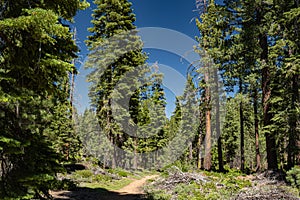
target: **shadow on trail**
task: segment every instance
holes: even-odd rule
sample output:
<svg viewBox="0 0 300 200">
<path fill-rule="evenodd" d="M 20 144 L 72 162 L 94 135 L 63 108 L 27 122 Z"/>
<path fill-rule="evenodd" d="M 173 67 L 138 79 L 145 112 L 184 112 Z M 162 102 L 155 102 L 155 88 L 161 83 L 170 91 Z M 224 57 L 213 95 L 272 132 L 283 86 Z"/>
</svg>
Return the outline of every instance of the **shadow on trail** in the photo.
<svg viewBox="0 0 300 200">
<path fill-rule="evenodd" d="M 54 200 L 146 200 L 146 198 L 144 194 L 131 194 L 115 192 L 106 190 L 107 189 L 99 188 L 92 189 L 90 188 L 80 187 L 75 190 L 71 191 L 64 191 L 56 192 L 54 196 Z"/>
</svg>

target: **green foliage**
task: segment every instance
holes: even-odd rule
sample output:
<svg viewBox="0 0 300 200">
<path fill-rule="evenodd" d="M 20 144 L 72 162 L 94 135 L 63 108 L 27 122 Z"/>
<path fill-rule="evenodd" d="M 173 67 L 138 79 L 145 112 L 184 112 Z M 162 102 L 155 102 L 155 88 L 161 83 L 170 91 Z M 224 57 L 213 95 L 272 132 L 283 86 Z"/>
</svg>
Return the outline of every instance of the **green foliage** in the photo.
<svg viewBox="0 0 300 200">
<path fill-rule="evenodd" d="M 110 173 L 115 174 L 121 177 L 127 177 L 130 173 L 129 172 L 124 170 L 120 168 L 116 168 L 114 169 L 108 169 L 109 174 Z"/>
<path fill-rule="evenodd" d="M 64 160 L 67 162 L 71 162 L 76 160 L 78 153 L 81 148 L 81 142 L 78 134 L 75 130 L 75 126 L 74 122 L 72 118 L 72 114 L 70 111 L 70 107 L 69 102 L 61 102 L 59 105 L 55 106 L 54 111 L 55 115 L 52 116 L 51 122 L 47 129 L 46 128 L 45 133 L 49 138 L 52 142 L 53 148 L 61 155 L 63 155 Z"/>
<path fill-rule="evenodd" d="M 106 181 L 96 182 L 82 182 L 81 185 L 82 187 L 86 187 L 94 189 L 104 188 L 102 189 L 113 191 L 118 190 L 124 187 L 129 184 L 133 181 L 132 179 L 124 178 L 119 180 L 115 180 L 109 181 L 111 180 Z"/>
<path fill-rule="evenodd" d="M 193 181 L 189 183 L 179 183 L 175 184 L 175 187 L 171 187 L 167 189 L 161 189 L 166 187 L 167 182 L 162 182 L 163 185 L 152 184 L 147 186 L 146 187 L 147 196 L 151 199 L 174 199 L 174 198 L 182 200 L 188 199 L 199 200 L 207 200 L 214 199 L 216 200 L 221 199 L 228 200 L 241 191 L 241 190 L 251 186 L 251 182 L 245 179 L 243 174 L 237 171 L 232 170 L 227 173 L 206 172 L 201 172 L 204 176 L 209 178 L 209 181 L 205 183 L 203 182 L 197 183 Z"/>
<path fill-rule="evenodd" d="M 193 166 L 191 164 L 184 162 L 181 161 L 183 160 L 178 160 L 173 163 L 168 165 L 163 168 L 162 167 L 163 174 L 168 174 L 168 171 L 173 168 L 176 167 L 183 172 L 187 172 L 193 169 Z"/>
<path fill-rule="evenodd" d="M 77 188 L 77 183 L 70 179 L 64 179 L 62 180 L 57 180 L 53 181 L 53 183 L 51 185 L 51 189 L 54 190 L 73 190 Z"/>
<path fill-rule="evenodd" d="M 106 175 L 100 174 L 98 174 L 93 177 L 93 181 L 100 182 L 105 182 L 112 181 L 112 177 Z"/>
<path fill-rule="evenodd" d="M 107 151 L 109 147 L 107 143 L 106 144 L 107 139 L 103 132 L 99 126 L 96 114 L 93 110 L 87 110 L 89 109 L 85 110 L 83 114 L 78 116 L 76 121 L 76 125 L 75 125 L 77 133 L 82 143 L 82 153 L 83 155 L 88 157 L 88 162 L 91 158 L 92 160 L 91 161 L 95 164 L 96 164 L 100 161 L 103 167 L 107 165 L 105 161 L 109 160 L 112 156 L 107 154 L 109 153 L 102 153 Z"/>
<path fill-rule="evenodd" d="M 134 23 L 135 17 L 132 12 L 131 5 L 127 0 L 100 0 L 94 2 L 98 7 L 94 10 L 92 23 L 93 27 L 89 28 L 91 34 L 87 43 L 91 51 L 89 55 L 89 60 L 87 63 L 87 67 L 93 68 L 94 71 L 89 75 L 88 80 L 92 83 L 89 94 L 94 108 L 96 108 L 96 113 L 100 127 L 104 131 L 101 133 L 109 138 L 109 142 L 120 147 L 124 145 L 123 141 L 127 139 L 123 132 L 126 132 L 126 127 L 122 126 L 128 126 L 127 130 L 137 122 L 132 120 L 125 106 L 130 106 L 130 110 L 137 110 L 131 107 L 136 107 L 139 105 L 128 105 L 128 102 L 124 103 L 127 96 L 131 96 L 134 91 L 130 91 L 135 87 L 140 88 L 136 83 L 137 80 L 132 80 L 133 77 L 142 76 L 144 72 L 139 71 L 139 75 L 133 70 L 144 65 L 147 56 L 142 52 L 142 43 L 135 29 Z M 117 165 L 124 163 L 112 153 L 111 164 L 114 169 Z M 130 82 L 120 83 L 130 72 L 136 73 L 130 77 Z M 113 116 L 113 109 L 112 105 L 113 101 L 116 109 L 120 110 L 118 115 Z M 114 149 L 110 151 L 116 151 Z M 98 59 L 100 57 L 103 59 Z"/>
<path fill-rule="evenodd" d="M 90 170 L 79 170 L 75 172 L 74 171 L 74 176 L 80 178 L 84 178 L 85 179 L 89 178 L 93 176 L 93 172 Z"/>
<path fill-rule="evenodd" d="M 153 192 L 147 193 L 147 199 L 152 200 L 170 200 L 172 196 L 169 194 L 167 194 L 163 191 L 157 191 Z"/>
<path fill-rule="evenodd" d="M 27 199 L 38 199 L 45 198 L 50 199 L 48 191 L 55 179 L 56 172 L 64 171 L 60 164 L 63 156 L 56 142 L 60 140 L 62 135 L 72 132 L 71 122 L 69 118 L 68 98 L 69 94 L 67 90 L 68 73 L 75 67 L 69 62 L 76 57 L 78 49 L 73 40 L 69 28 L 61 22 L 65 20 L 70 20 L 81 6 L 80 0 L 60 0 L 53 4 L 53 1 L 42 1 L 29 3 L 28 1 L 22 0 L 17 2 L 9 2 L 1 1 L 0 36 L 1 40 L 0 53 L 0 118 L 1 134 L 0 145 L 1 185 L 0 194 L 1 198 Z M 54 138 L 50 136 L 49 130 L 61 133 Z M 57 111 L 62 113 L 64 119 L 59 119 Z M 63 126 L 60 120 L 64 120 L 68 128 Z"/>
<path fill-rule="evenodd" d="M 293 187 L 298 188 L 298 189 L 300 193 L 300 167 L 296 166 L 294 167 L 290 170 L 287 173 L 286 180 L 287 178 L 287 180 Z"/>
</svg>

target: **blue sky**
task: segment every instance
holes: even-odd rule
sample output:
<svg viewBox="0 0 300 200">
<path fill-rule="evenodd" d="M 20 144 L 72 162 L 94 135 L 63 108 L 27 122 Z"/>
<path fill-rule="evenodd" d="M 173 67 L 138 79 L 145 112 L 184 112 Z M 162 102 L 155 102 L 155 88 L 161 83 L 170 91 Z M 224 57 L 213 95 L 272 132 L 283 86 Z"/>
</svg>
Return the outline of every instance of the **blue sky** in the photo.
<svg viewBox="0 0 300 200">
<path fill-rule="evenodd" d="M 154 48 L 145 48 L 144 50 L 149 56 L 148 62 L 149 64 L 157 62 L 161 68 L 161 72 L 165 74 L 165 90 L 168 104 L 166 110 L 167 116 L 170 116 L 174 108 L 175 94 L 180 94 L 184 87 L 184 77 L 190 62 L 198 59 L 192 53 L 194 37 L 200 35 L 195 24 L 195 19 L 200 15 L 196 11 L 195 0 L 183 1 L 185 0 L 132 0 L 132 7 L 136 17 L 136 21 L 135 25 L 139 28 L 152 27 L 157 27 L 153 33 L 153 36 L 149 42 L 149 36 L 145 40 L 145 44 L 155 44 Z M 86 30 L 93 25 L 90 23 L 92 11 L 95 7 L 91 0 L 87 0 L 91 3 L 91 7 L 84 11 L 80 11 L 76 16 L 74 25 L 77 30 L 77 43 L 80 48 L 79 60 L 83 63 L 88 53 L 87 47 L 85 46 L 84 41 L 90 33 Z M 79 74 L 76 80 L 76 88 L 75 103 L 80 113 L 81 113 L 89 106 L 88 91 L 88 84 L 86 81 L 86 76 L 89 71 L 83 69 L 82 65 L 78 63 Z M 164 48 L 157 47 L 159 44 L 167 41 Z M 163 36 L 163 32 L 170 33 L 171 37 Z M 186 57 L 182 59 L 183 53 Z M 174 50 L 175 46 L 177 50 Z M 142 34 L 142 39 L 144 39 Z"/>
</svg>

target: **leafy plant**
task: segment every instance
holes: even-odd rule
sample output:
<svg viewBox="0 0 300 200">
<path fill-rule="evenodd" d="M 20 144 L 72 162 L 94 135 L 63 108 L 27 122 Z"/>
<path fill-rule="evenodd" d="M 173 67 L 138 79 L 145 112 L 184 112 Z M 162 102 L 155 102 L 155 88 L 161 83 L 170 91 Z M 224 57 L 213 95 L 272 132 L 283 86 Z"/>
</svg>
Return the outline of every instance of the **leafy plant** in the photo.
<svg viewBox="0 0 300 200">
<path fill-rule="evenodd" d="M 172 196 L 171 195 L 166 193 L 163 191 L 154 191 L 156 192 L 151 192 L 147 194 L 147 199 L 152 200 L 170 200 Z"/>
<path fill-rule="evenodd" d="M 114 169 L 108 169 L 108 172 L 114 174 L 115 174 L 121 177 L 128 177 L 129 176 L 129 172 L 124 170 L 120 168 L 116 168 Z"/>
<path fill-rule="evenodd" d="M 103 182 L 112 181 L 112 177 L 105 175 L 101 174 L 97 174 L 99 175 L 95 175 L 93 178 L 93 181 L 99 182 Z"/>
<path fill-rule="evenodd" d="M 300 167 L 296 166 L 287 172 L 287 176 L 286 178 L 289 183 L 294 187 L 298 188 L 299 191 L 300 189 Z"/>
<path fill-rule="evenodd" d="M 52 184 L 52 185 L 51 189 L 54 190 L 72 190 L 76 189 L 77 185 L 78 184 L 74 181 L 70 179 L 64 179 L 60 181 L 58 180 L 54 181 Z"/>
<path fill-rule="evenodd" d="M 74 176 L 78 178 L 89 178 L 93 176 L 93 172 L 90 170 L 82 170 L 74 172 Z"/>
</svg>

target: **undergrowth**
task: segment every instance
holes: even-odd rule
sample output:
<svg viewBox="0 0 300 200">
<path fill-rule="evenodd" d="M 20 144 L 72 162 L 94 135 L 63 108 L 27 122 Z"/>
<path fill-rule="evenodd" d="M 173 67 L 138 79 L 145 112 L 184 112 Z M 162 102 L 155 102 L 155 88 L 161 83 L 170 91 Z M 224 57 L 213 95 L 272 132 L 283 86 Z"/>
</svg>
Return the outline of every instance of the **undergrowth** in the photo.
<svg viewBox="0 0 300 200">
<path fill-rule="evenodd" d="M 113 169 L 108 169 L 104 170 L 94 166 L 95 167 L 91 169 L 79 170 L 75 171 L 70 174 L 61 174 L 60 176 L 63 181 L 58 182 L 52 189 L 59 190 L 73 190 L 79 187 L 84 187 L 88 188 L 95 189 L 99 188 L 107 190 L 116 190 L 120 189 L 129 184 L 133 181 L 141 178 L 145 176 L 154 173 L 150 171 L 130 171 L 119 168 Z"/>
<path fill-rule="evenodd" d="M 145 187 L 147 194 L 148 199 L 153 200 L 168 200 L 172 199 L 185 200 L 187 199 L 192 200 L 217 200 L 221 199 L 224 200 L 229 199 L 236 194 L 242 189 L 251 186 L 251 182 L 242 178 L 242 174 L 236 171 L 232 171 L 225 174 L 213 172 L 198 172 L 209 179 L 209 181 L 205 183 L 197 183 L 192 180 L 189 184 L 183 183 L 176 184 L 175 188 L 171 190 L 161 189 L 165 187 L 161 187 L 155 184 L 155 182 Z"/>
</svg>

